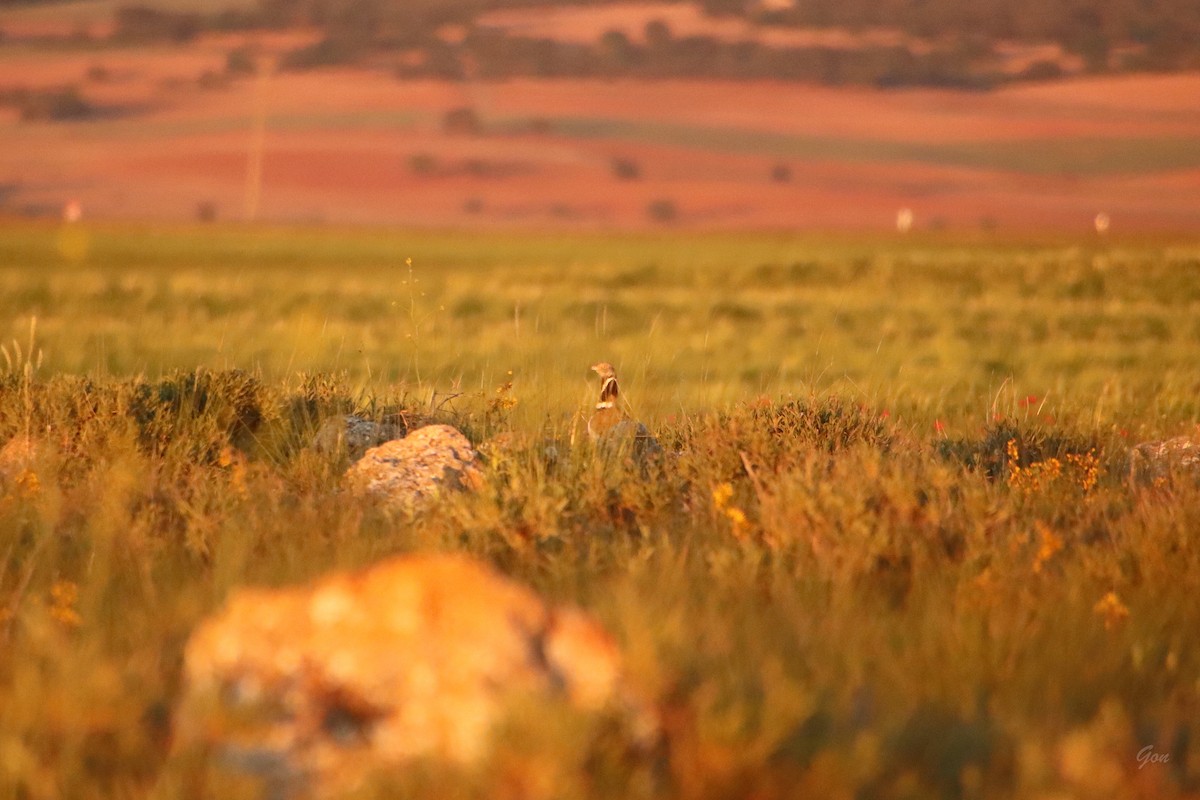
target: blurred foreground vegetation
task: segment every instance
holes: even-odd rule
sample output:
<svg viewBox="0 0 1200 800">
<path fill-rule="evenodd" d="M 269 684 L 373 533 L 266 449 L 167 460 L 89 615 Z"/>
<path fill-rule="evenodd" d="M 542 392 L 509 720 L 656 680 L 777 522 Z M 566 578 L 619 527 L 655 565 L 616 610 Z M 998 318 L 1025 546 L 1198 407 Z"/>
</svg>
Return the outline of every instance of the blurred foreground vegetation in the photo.
<svg viewBox="0 0 1200 800">
<path fill-rule="evenodd" d="M 193 626 L 238 585 L 292 583 L 406 550 L 458 550 L 479 556 L 555 600 L 579 603 L 611 628 L 627 652 L 632 676 L 662 707 L 670 739 L 654 794 L 675 797 L 1182 797 L 1200 793 L 1196 722 L 1199 696 L 1200 486 L 1185 480 L 1135 488 L 1124 477 L 1131 442 L 1193 432 L 1200 417 L 1200 246 L 1159 243 L 1069 245 L 800 240 L 787 237 L 544 237 L 220 229 L 100 229 L 9 226 L 0 237 L 0 300 L 7 326 L 0 387 L 0 597 L 0 798 L 255 796 L 216 772 L 196 786 L 167 754 L 183 644 Z M 415 520 L 340 495 L 341 460 L 305 447 L 321 418 L 351 411 L 453 422 L 483 449 L 489 469 L 482 492 L 451 496 Z M 557 765 L 554 797 L 629 796 L 629 785 L 574 753 L 556 725 L 530 720 L 474 775 L 441 775 L 434 766 L 397 779 L 408 796 L 528 797 L 538 765 Z M 615 362 L 634 410 L 673 455 L 653 472 L 596 462 L 579 439 L 594 391 L 586 366 L 601 358 Z M 1139 770 L 1139 751 L 1160 756 Z"/>
</svg>

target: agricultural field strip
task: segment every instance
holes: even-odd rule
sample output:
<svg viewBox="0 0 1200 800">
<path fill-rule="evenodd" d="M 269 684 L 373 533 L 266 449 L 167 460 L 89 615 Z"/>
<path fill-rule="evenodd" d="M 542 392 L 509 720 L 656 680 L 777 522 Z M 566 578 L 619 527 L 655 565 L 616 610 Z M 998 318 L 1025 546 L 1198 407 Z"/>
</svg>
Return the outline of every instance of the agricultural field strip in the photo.
<svg viewBox="0 0 1200 800">
<path fill-rule="evenodd" d="M 221 135 L 250 130 L 251 122 L 248 117 L 224 116 L 187 119 L 145 119 L 127 118 L 93 121 L 74 125 L 74 131 L 89 138 L 101 139 L 116 138 L 124 140 L 203 135 Z M 272 131 L 301 132 L 367 129 L 393 130 L 411 128 L 426 117 L 418 112 L 387 110 L 340 112 L 271 114 L 267 118 L 267 128 Z M 31 136 L 38 136 L 48 127 L 58 127 L 55 123 L 37 125 L 29 125 L 26 132 Z"/>
<path fill-rule="evenodd" d="M 887 163 L 918 163 L 1049 176 L 1068 174 L 1095 177 L 1200 169 L 1200 151 L 1193 136 L 1131 137 L 1069 137 L 941 143 L 780 133 L 747 128 L 641 121 L 616 117 L 548 117 L 551 134 L 569 139 L 632 142 L 715 152 L 797 158 L 824 162 Z M 268 114 L 266 124 L 269 131 L 300 132 L 375 130 L 410 130 L 436 122 L 429 112 L 394 109 Z M 71 126 L 83 137 L 134 139 L 228 134 L 250 129 L 250 117 L 225 116 L 187 119 L 144 119 L 128 116 L 115 119 L 100 119 Z M 496 116 L 484 118 L 486 129 L 501 135 L 519 135 L 527 129 L 527 117 Z M 26 126 L 25 134 L 39 137 L 46 127 L 45 123 Z"/>
<path fill-rule="evenodd" d="M 588 117 L 554 119 L 552 129 L 559 134 L 579 138 L 625 140 L 698 149 L 803 158 L 822 161 L 889 162 L 912 162 L 981 169 L 995 169 L 1039 175 L 1051 175 L 1069 172 L 1092 176 L 1114 175 L 1200 168 L 1200 151 L 1194 137 L 1114 138 L 1085 137 L 941 144 L 786 134 L 740 128 L 713 127 Z"/>
<path fill-rule="evenodd" d="M 69 24 L 110 21 L 117 10 L 128 5 L 124 0 L 69 0 L 68 2 L 48 3 L 8 9 L 0 13 L 0 26 L 7 21 L 30 23 L 52 23 Z M 158 10 L 178 13 L 195 12 L 211 12 L 214 4 L 209 0 L 154 0 L 152 7 Z M 222 0 L 219 7 L 233 9 L 248 9 L 255 5 L 254 0 Z"/>
</svg>

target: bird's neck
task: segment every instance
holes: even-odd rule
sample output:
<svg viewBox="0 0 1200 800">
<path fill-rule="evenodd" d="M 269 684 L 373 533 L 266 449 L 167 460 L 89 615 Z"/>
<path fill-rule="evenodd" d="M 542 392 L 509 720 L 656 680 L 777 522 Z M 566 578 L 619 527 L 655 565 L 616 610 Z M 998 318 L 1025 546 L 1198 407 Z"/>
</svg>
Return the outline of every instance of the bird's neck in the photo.
<svg viewBox="0 0 1200 800">
<path fill-rule="evenodd" d="M 617 381 L 615 377 L 609 377 L 604 379 L 601 389 L 600 398 L 601 403 L 607 402 L 611 408 L 612 402 L 618 396 L 619 392 Z"/>
</svg>

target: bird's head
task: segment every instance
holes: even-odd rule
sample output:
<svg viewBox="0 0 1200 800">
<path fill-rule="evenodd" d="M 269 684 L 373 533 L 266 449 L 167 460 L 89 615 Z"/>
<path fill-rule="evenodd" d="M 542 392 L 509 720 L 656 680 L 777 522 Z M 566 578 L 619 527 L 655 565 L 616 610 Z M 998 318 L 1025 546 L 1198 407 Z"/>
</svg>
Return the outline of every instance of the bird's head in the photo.
<svg viewBox="0 0 1200 800">
<path fill-rule="evenodd" d="M 616 377 L 615 370 L 611 364 L 607 362 L 600 362 L 591 366 L 591 370 L 595 371 L 601 379 L 601 385 L 600 402 L 611 405 L 612 401 L 618 396 L 619 392 Z"/>
</svg>

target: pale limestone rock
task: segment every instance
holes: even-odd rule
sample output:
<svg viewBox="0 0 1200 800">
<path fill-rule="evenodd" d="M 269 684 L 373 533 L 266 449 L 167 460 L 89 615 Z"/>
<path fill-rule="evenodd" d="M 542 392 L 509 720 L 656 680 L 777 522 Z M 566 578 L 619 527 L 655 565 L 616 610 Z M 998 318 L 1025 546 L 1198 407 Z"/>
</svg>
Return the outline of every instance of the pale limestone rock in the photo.
<svg viewBox="0 0 1200 800">
<path fill-rule="evenodd" d="M 15 481 L 32 470 L 43 449 L 42 445 L 32 437 L 20 434 L 10 439 L 0 450 L 0 482 L 7 483 Z"/>
<path fill-rule="evenodd" d="M 354 460 L 361 458 L 368 449 L 390 441 L 402 438 L 406 432 L 405 425 L 392 422 L 378 422 L 354 415 L 343 415 L 328 418 L 322 422 L 314 435 L 312 446 L 316 451 L 326 455 L 335 456 L 345 455 Z"/>
<path fill-rule="evenodd" d="M 275 795 L 291 795 L 290 786 L 302 786 L 318 797 L 348 790 L 379 770 L 394 770 L 417 758 L 432 758 L 467 768 L 489 753 L 492 731 L 512 701 L 566 703 L 581 712 L 613 716 L 628 727 L 631 741 L 649 741 L 657 735 L 657 719 L 625 686 L 620 652 L 606 630 L 578 609 L 550 607 L 532 591 L 463 556 L 398 556 L 361 572 L 330 576 L 310 586 L 275 590 L 247 589 L 233 593 L 223 610 L 198 626 L 187 645 L 184 665 L 185 693 L 179 717 L 180 746 L 203 743 L 216 748 L 226 764 L 271 778 Z"/>
<path fill-rule="evenodd" d="M 625 418 L 616 422 L 594 437 L 597 452 L 607 455 L 616 454 L 632 457 L 636 463 L 644 465 L 655 461 L 663 456 L 664 451 L 661 445 L 644 424 L 632 419 Z"/>
<path fill-rule="evenodd" d="M 456 490 L 477 488 L 483 483 L 478 457 L 465 435 L 449 425 L 429 425 L 410 432 L 406 437 L 372 448 L 347 471 L 346 480 L 352 491 L 386 500 L 390 504 L 403 508 L 415 508 L 447 489 Z"/>
<path fill-rule="evenodd" d="M 1130 453 L 1130 480 L 1136 484 L 1152 484 L 1178 477 L 1190 476 L 1200 478 L 1200 437 L 1181 436 L 1166 440 L 1142 443 L 1134 446 Z"/>
</svg>

